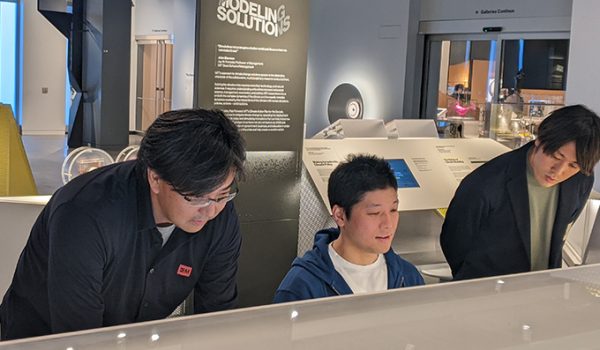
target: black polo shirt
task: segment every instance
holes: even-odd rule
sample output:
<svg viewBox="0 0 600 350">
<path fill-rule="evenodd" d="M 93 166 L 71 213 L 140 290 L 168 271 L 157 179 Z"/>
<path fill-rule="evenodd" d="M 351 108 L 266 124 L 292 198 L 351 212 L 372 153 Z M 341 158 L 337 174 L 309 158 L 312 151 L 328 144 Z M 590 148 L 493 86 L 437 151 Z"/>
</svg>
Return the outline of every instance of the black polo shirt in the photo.
<svg viewBox="0 0 600 350">
<path fill-rule="evenodd" d="M 232 308 L 237 300 L 236 276 L 241 240 L 238 218 L 232 203 L 228 203 L 223 211 L 196 233 L 190 234 L 176 228 L 164 247 L 153 218 L 148 181 L 137 172 L 134 161 L 113 165 L 79 176 L 57 191 L 43 210 L 34 225 L 27 243 L 19 259 L 13 280 L 0 307 L 0 315 L 2 339 L 11 339 L 165 318 L 194 290 L 194 306 L 196 314 Z"/>
</svg>

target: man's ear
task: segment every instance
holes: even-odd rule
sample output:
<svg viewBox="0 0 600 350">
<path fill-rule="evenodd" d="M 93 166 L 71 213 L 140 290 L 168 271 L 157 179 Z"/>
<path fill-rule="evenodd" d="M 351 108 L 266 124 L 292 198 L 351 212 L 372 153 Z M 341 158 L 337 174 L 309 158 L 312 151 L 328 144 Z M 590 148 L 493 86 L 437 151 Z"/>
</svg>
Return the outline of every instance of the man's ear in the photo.
<svg viewBox="0 0 600 350">
<path fill-rule="evenodd" d="M 150 188 L 152 193 L 158 194 L 160 191 L 159 183 L 160 181 L 160 177 L 154 171 L 149 168 L 147 170 L 147 177 Z"/>
<path fill-rule="evenodd" d="M 340 228 L 344 227 L 347 220 L 344 208 L 338 205 L 334 205 L 332 208 L 332 217 L 333 219 Z"/>
</svg>

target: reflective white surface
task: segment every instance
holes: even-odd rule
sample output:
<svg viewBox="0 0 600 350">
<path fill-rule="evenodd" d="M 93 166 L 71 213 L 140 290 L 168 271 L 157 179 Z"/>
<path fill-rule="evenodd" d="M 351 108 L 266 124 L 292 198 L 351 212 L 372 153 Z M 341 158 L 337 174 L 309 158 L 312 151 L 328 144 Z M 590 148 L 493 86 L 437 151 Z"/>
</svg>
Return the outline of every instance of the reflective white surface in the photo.
<svg viewBox="0 0 600 350">
<path fill-rule="evenodd" d="M 600 265 L 567 269 L 425 286 L 360 296 L 348 296 L 254 308 L 116 327 L 2 343 L 0 349 L 187 349 L 412 349 L 555 349 L 600 348 Z"/>
<path fill-rule="evenodd" d="M 51 196 L 19 196 L 17 197 L 0 197 L 0 221 L 2 229 L 0 233 L 0 297 L 1 299 L 10 285 L 20 254 L 27 241 L 31 229 L 37 217 Z"/>
<path fill-rule="evenodd" d="M 40 205 L 45 206 L 49 200 L 51 196 L 49 195 L 37 195 L 35 196 L 12 196 L 0 197 L 0 203 L 12 203 L 25 204 Z"/>
<path fill-rule="evenodd" d="M 596 224 L 598 212 L 600 211 L 600 199 L 589 199 L 587 202 L 580 215 L 571 227 L 566 236 L 566 240 L 563 250 L 563 260 L 565 260 L 569 266 L 576 265 L 581 265 L 584 260 L 590 239 L 593 231 Z M 589 261 L 589 260 L 584 263 L 594 263 L 599 261 Z M 592 244 L 591 249 L 599 249 Z"/>
<path fill-rule="evenodd" d="M 436 126 L 435 121 L 431 119 L 396 119 L 389 122 L 385 125 L 388 134 L 394 138 L 417 137 L 426 137 L 439 138 Z"/>
</svg>

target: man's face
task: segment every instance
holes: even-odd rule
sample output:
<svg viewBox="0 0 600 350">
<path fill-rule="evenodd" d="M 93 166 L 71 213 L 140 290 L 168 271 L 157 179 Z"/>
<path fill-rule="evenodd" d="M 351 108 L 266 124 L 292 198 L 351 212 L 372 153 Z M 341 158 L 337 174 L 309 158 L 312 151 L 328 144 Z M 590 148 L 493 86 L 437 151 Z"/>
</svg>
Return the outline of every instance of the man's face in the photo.
<svg viewBox="0 0 600 350">
<path fill-rule="evenodd" d="M 341 207 L 336 206 L 332 209 L 334 218 L 340 229 L 342 237 L 343 251 L 348 254 L 341 254 L 345 259 L 353 263 L 366 264 L 373 262 L 368 260 L 375 259 L 378 254 L 386 253 L 390 248 L 398 223 L 398 204 L 397 191 L 390 187 L 385 189 L 367 192 L 360 201 L 352 207 L 350 219 L 348 218 Z"/>
<path fill-rule="evenodd" d="M 226 204 L 226 200 L 218 200 L 225 198 L 229 193 L 235 179 L 235 172 L 231 171 L 228 178 L 213 191 L 201 197 L 218 201 L 211 202 L 210 205 L 201 208 L 195 205 L 173 189 L 172 186 L 162 179 L 154 172 L 148 168 L 148 180 L 150 185 L 152 205 L 154 217 L 156 224 L 171 223 L 186 232 L 191 233 L 195 233 L 202 229 L 207 222 L 215 218 L 224 208 Z"/>
<path fill-rule="evenodd" d="M 535 178 L 540 185 L 544 187 L 550 187 L 558 184 L 568 179 L 576 174 L 580 171 L 576 156 L 576 146 L 574 141 L 565 144 L 554 153 L 550 155 L 544 153 L 543 148 L 537 139 L 529 159 Z"/>
</svg>

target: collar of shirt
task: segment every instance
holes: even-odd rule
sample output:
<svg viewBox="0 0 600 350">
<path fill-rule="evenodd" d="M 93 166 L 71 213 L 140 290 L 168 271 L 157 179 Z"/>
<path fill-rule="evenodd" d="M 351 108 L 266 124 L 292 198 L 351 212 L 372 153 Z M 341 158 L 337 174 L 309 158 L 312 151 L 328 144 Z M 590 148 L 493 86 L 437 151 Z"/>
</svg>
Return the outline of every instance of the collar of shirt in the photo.
<svg viewBox="0 0 600 350">
<path fill-rule="evenodd" d="M 137 201 L 137 225 L 138 231 L 154 229 L 156 225 L 154 220 L 151 201 L 150 194 L 150 190 L 148 182 L 145 175 L 140 173 L 142 172 L 136 168 L 135 171 L 136 193 Z"/>
</svg>

